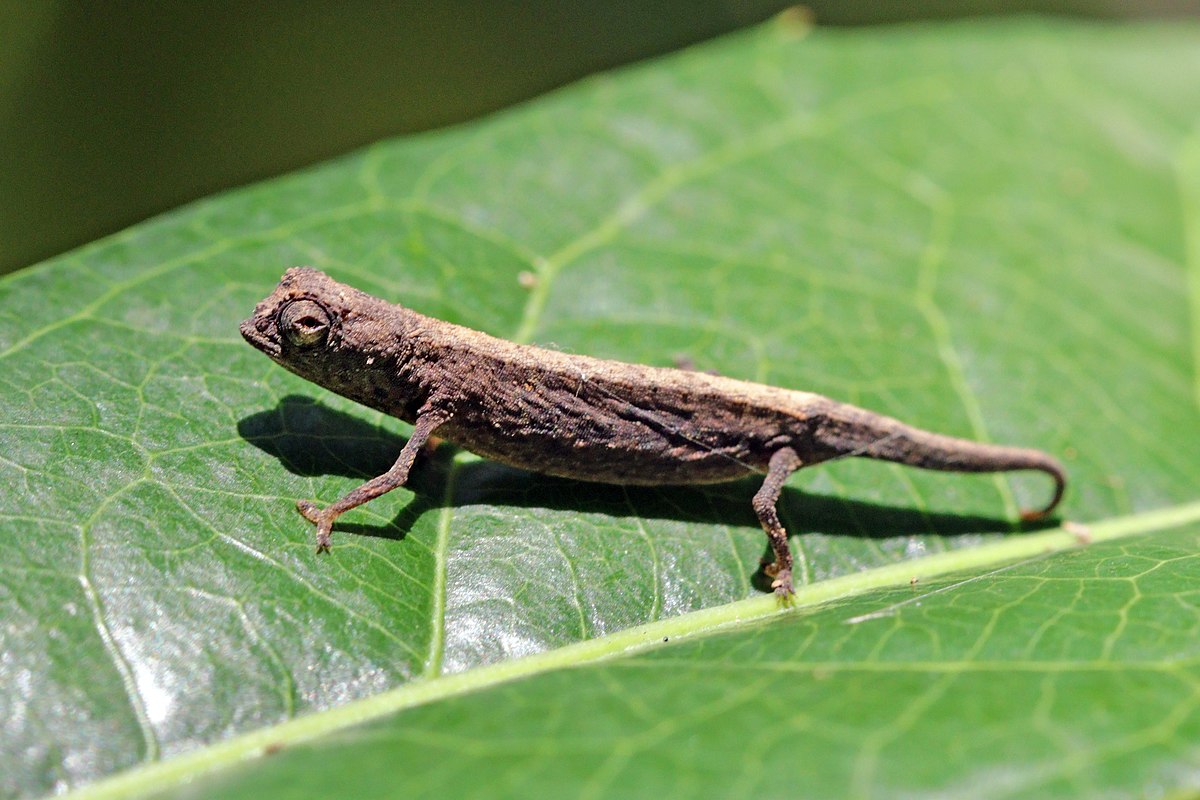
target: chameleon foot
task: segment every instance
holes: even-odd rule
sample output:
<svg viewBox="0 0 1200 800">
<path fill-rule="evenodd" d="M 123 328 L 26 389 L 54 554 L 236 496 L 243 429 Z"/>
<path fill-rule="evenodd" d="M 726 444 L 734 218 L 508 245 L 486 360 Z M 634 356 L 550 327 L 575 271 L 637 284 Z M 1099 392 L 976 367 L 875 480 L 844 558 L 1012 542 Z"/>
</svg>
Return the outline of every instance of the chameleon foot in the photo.
<svg viewBox="0 0 1200 800">
<path fill-rule="evenodd" d="M 774 590 L 777 597 L 784 602 L 790 602 L 795 593 L 790 569 L 782 569 L 775 572 L 774 579 L 771 585 Z"/>
<path fill-rule="evenodd" d="M 332 523 L 333 519 L 321 510 L 311 501 L 299 500 L 296 505 L 300 514 L 317 526 L 316 540 L 317 544 L 316 553 L 330 553 Z"/>
<path fill-rule="evenodd" d="M 771 587 L 781 600 L 788 601 L 795 595 L 790 567 L 783 567 L 776 562 L 769 562 L 764 559 L 762 567 L 764 574 L 772 580 Z"/>
</svg>

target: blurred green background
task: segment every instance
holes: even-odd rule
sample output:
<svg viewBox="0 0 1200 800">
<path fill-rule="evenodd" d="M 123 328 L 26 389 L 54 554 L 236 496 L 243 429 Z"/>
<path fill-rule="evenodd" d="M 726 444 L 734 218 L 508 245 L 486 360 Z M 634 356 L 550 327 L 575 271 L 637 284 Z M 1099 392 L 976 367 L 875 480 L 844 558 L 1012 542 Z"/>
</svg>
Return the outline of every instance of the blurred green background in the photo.
<svg viewBox="0 0 1200 800">
<path fill-rule="evenodd" d="M 663 53 L 764 20 L 793 4 L 776 0 L 713 0 L 588 3 L 578 1 L 390 3 L 377 1 L 237 3 L 96 3 L 0 0 L 0 273 L 10 272 L 201 196 L 300 167 L 389 136 L 443 126 L 488 113 L 599 70 Z M 1105 18 L 1200 16 L 1200 0 L 1009 2 L 855 2 L 816 2 L 794 12 L 821 25 L 868 24 L 971 14 L 1028 12 L 1081 14 Z"/>
</svg>

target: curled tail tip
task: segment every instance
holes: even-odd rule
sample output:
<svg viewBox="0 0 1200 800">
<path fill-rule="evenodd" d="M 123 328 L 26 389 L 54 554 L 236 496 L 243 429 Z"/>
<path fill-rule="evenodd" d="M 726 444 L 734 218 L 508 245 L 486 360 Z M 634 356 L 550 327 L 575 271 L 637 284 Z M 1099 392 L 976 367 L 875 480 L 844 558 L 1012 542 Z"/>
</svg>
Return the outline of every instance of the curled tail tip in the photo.
<svg viewBox="0 0 1200 800">
<path fill-rule="evenodd" d="M 1044 472 L 1053 478 L 1055 482 L 1055 490 L 1051 499 L 1042 509 L 1025 509 L 1020 512 L 1020 521 L 1025 522 L 1033 522 L 1045 519 L 1057 508 L 1064 496 L 1066 485 L 1065 469 L 1055 460 L 1049 457 L 1045 464 L 1039 465 L 1035 468 Z"/>
<path fill-rule="evenodd" d="M 1019 514 L 1019 518 L 1021 522 L 1037 522 L 1046 518 L 1053 509 L 1052 505 L 1042 509 L 1022 509 Z"/>
</svg>

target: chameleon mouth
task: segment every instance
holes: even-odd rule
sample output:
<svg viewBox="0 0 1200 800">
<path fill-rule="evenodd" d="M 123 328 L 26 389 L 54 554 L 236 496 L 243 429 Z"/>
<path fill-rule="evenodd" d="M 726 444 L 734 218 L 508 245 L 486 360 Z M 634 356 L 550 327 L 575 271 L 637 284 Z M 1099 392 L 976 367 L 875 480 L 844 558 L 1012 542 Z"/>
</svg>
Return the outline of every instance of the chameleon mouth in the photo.
<svg viewBox="0 0 1200 800">
<path fill-rule="evenodd" d="M 281 357 L 281 346 L 259 331 L 255 323 L 255 318 L 251 317 L 243 321 L 240 325 L 240 331 L 244 339 L 250 344 L 274 359 Z"/>
</svg>

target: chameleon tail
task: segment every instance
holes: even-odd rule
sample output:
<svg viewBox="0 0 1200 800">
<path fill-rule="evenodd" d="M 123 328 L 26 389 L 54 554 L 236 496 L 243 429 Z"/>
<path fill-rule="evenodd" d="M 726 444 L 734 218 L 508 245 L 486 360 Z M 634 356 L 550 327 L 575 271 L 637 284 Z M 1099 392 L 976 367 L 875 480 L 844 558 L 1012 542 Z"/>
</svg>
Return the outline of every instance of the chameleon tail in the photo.
<svg viewBox="0 0 1200 800">
<path fill-rule="evenodd" d="M 1027 521 L 1045 518 L 1060 504 L 1066 488 L 1066 473 L 1060 462 L 1044 452 L 1034 449 L 985 444 L 917 429 L 891 418 L 844 404 L 836 404 L 827 411 L 815 434 L 817 443 L 834 451 L 833 457 L 858 456 L 915 466 L 926 469 L 962 472 L 992 472 L 1034 470 L 1048 474 L 1055 482 L 1051 500 L 1042 508 L 1021 511 L 1021 519 Z"/>
</svg>

